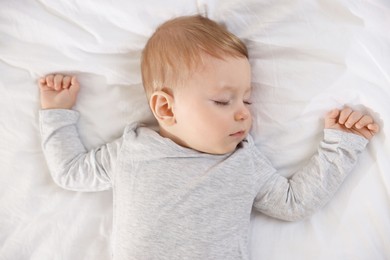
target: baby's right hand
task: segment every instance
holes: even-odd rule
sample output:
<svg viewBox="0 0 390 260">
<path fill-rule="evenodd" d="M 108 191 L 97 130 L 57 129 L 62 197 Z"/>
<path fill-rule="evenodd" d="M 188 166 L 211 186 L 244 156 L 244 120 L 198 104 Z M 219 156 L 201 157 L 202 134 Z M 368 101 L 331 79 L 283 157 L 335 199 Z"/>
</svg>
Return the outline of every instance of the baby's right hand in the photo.
<svg viewBox="0 0 390 260">
<path fill-rule="evenodd" d="M 40 78 L 39 82 L 41 105 L 41 109 L 71 109 L 74 105 L 76 101 L 79 88 L 79 84 L 75 76 L 67 76 L 60 74 L 54 74 Z"/>
</svg>

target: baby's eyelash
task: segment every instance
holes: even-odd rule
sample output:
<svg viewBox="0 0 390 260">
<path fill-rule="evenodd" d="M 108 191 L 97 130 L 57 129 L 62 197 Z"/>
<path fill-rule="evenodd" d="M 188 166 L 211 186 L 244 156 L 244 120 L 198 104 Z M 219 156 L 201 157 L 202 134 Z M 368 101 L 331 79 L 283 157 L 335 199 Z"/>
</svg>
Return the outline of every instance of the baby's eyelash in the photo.
<svg viewBox="0 0 390 260">
<path fill-rule="evenodd" d="M 223 101 L 213 100 L 213 101 L 216 105 L 225 106 L 229 104 L 229 101 Z"/>
<path fill-rule="evenodd" d="M 217 105 L 221 106 L 225 106 L 230 104 L 230 101 L 223 101 L 213 100 L 213 102 Z M 244 101 L 242 102 L 246 105 L 250 105 L 253 103 L 249 101 Z"/>
</svg>

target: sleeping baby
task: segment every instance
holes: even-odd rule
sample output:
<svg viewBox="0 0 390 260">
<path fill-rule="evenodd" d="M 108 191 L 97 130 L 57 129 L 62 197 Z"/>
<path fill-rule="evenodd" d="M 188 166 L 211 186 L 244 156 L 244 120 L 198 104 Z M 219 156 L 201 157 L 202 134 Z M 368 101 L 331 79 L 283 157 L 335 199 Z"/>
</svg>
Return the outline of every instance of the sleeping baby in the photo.
<svg viewBox="0 0 390 260">
<path fill-rule="evenodd" d="M 39 80 L 41 101 L 40 122 L 43 149 L 52 177 L 57 184 L 66 189 L 78 191 L 99 191 L 112 189 L 114 195 L 113 259 L 173 259 L 249 259 L 249 238 L 250 216 L 252 210 L 283 220 L 293 221 L 305 218 L 328 202 L 356 163 L 369 140 L 379 131 L 379 127 L 370 116 L 346 107 L 332 110 L 325 116 L 324 136 L 311 160 L 290 178 L 282 177 L 255 145 L 250 133 L 251 125 L 251 69 L 245 44 L 222 26 L 207 18 L 200 16 L 185 16 L 170 20 L 158 27 L 143 49 L 141 66 L 143 83 L 150 107 L 159 125 L 157 131 L 138 124 L 128 125 L 120 138 L 100 147 L 87 151 L 81 141 L 77 130 L 78 112 L 73 110 L 80 86 L 75 76 L 58 74 L 47 75 Z"/>
</svg>

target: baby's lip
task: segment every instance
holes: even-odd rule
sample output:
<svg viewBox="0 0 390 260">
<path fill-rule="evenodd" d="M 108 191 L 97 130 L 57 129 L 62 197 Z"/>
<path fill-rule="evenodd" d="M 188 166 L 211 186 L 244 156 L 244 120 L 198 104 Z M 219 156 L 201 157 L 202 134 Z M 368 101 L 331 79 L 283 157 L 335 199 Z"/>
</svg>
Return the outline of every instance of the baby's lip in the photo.
<svg viewBox="0 0 390 260">
<path fill-rule="evenodd" d="M 230 136 L 235 137 L 241 137 L 245 135 L 246 131 L 245 130 L 242 130 L 238 131 L 232 134 L 230 134 Z"/>
</svg>

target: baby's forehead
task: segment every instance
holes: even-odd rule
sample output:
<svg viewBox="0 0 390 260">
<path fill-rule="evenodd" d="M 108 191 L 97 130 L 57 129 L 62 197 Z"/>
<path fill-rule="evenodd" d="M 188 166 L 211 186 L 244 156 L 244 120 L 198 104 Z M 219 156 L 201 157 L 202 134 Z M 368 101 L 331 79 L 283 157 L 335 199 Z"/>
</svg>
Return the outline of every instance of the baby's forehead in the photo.
<svg viewBox="0 0 390 260">
<path fill-rule="evenodd" d="M 221 91 L 233 91 L 238 90 L 250 91 L 251 87 L 251 79 L 249 62 L 246 57 L 235 57 L 227 55 L 222 57 L 214 57 L 210 55 L 203 55 L 201 60 L 194 69 L 190 70 L 182 82 L 186 86 L 200 87 L 205 86 L 208 90 Z"/>
<path fill-rule="evenodd" d="M 218 55 L 214 55 L 208 54 L 204 52 L 200 52 L 199 59 L 195 62 L 193 67 L 192 70 L 199 73 L 206 73 L 213 70 L 217 69 L 222 65 L 231 64 L 229 65 L 236 66 L 246 66 L 246 64 L 242 63 L 237 63 L 238 60 L 243 60 L 247 61 L 248 59 L 246 57 L 236 56 L 231 55 L 223 53 L 219 53 Z"/>
</svg>

